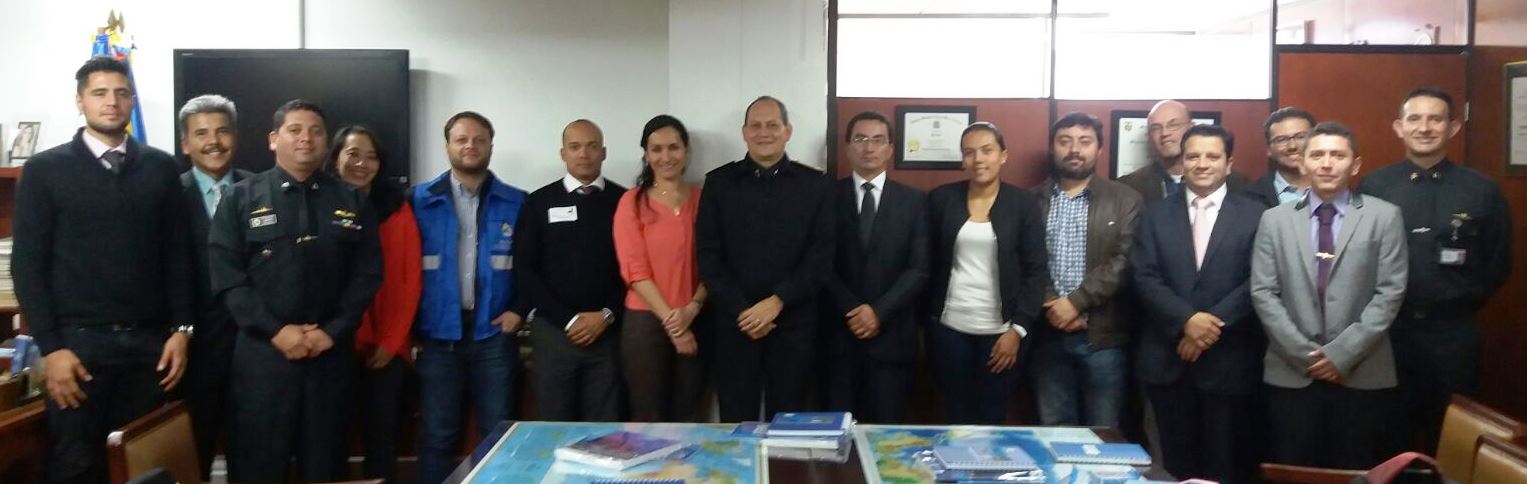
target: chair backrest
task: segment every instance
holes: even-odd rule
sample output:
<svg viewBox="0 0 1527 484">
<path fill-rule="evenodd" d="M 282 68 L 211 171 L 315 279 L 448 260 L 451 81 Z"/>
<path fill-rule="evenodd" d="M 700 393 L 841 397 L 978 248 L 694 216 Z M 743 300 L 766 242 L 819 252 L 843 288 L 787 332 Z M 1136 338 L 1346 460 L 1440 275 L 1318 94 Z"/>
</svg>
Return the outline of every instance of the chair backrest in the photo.
<svg viewBox="0 0 1527 484">
<path fill-rule="evenodd" d="M 1444 416 L 1436 458 L 1443 475 L 1456 480 L 1463 484 L 1470 484 L 1473 473 L 1476 443 L 1481 436 L 1489 435 L 1511 440 L 1527 435 L 1527 425 L 1474 400 L 1454 394 Z"/>
<path fill-rule="evenodd" d="M 187 483 L 200 482 L 199 462 L 193 436 L 190 417 L 183 403 L 177 401 L 161 407 L 117 430 L 110 433 L 107 440 L 108 464 L 111 484 L 124 483 L 133 477 L 147 473 L 157 468 L 165 468 L 178 482 Z"/>
<path fill-rule="evenodd" d="M 1263 482 L 1275 484 L 1349 484 L 1356 478 L 1364 476 L 1367 471 L 1363 470 L 1333 469 L 1269 463 L 1261 463 L 1261 477 Z"/>
<path fill-rule="evenodd" d="M 1471 476 L 1471 482 L 1479 484 L 1520 484 L 1527 483 L 1527 449 L 1511 441 L 1494 436 L 1486 435 L 1479 438 L 1476 458 Z"/>
</svg>

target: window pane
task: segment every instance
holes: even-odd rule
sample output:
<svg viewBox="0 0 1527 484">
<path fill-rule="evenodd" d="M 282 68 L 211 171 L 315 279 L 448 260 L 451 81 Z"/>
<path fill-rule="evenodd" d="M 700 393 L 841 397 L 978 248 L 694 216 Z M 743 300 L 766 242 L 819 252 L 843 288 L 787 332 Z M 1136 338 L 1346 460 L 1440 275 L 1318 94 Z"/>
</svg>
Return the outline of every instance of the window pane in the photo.
<svg viewBox="0 0 1527 484">
<path fill-rule="evenodd" d="M 840 0 L 838 4 L 839 15 L 862 14 L 1032 14 L 1046 16 L 1050 13 L 1050 0 Z"/>
<path fill-rule="evenodd" d="M 1270 0 L 1180 0 L 1144 2 L 1133 0 L 1060 0 L 1057 19 L 1055 96 L 1064 99 L 1265 99 L 1269 97 L 1271 52 L 1269 42 Z"/>
<path fill-rule="evenodd" d="M 1282 44 L 1363 44 L 1386 45 L 1463 45 L 1467 43 L 1469 25 L 1467 19 L 1468 0 L 1279 0 L 1277 43 Z"/>
<path fill-rule="evenodd" d="M 844 97 L 1009 98 L 1038 98 L 1047 96 L 1049 41 L 1045 18 L 843 18 L 838 21 L 837 78 L 837 96 Z"/>
</svg>

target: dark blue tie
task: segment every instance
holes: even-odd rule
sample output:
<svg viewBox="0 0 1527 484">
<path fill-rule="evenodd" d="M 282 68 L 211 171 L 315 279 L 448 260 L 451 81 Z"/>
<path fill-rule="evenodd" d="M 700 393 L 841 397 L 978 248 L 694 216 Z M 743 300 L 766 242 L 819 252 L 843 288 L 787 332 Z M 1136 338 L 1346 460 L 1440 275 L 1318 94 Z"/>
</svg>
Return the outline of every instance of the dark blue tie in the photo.
<svg viewBox="0 0 1527 484">
<path fill-rule="evenodd" d="M 876 200 L 874 192 L 875 186 L 871 182 L 866 182 L 861 185 L 864 192 L 859 213 L 859 223 L 858 228 L 862 246 L 868 246 L 877 208 Z"/>
</svg>

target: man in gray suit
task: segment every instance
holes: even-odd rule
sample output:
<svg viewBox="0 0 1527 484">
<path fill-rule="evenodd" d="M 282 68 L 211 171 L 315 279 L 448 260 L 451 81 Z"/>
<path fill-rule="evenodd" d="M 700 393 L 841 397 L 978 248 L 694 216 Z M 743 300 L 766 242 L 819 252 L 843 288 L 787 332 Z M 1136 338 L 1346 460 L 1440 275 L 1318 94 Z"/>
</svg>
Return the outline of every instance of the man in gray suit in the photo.
<svg viewBox="0 0 1527 484">
<path fill-rule="evenodd" d="M 1250 284 L 1252 301 L 1270 342 L 1264 360 L 1264 382 L 1269 385 L 1270 461 L 1307 466 L 1366 469 L 1386 459 L 1397 447 L 1391 431 L 1397 382 L 1389 330 L 1403 299 L 1407 278 L 1407 250 L 1403 223 L 1398 207 L 1374 197 L 1364 197 L 1348 188 L 1361 165 L 1357 143 L 1351 132 L 1340 123 L 1315 125 L 1305 151 L 1301 167 L 1313 186 L 1304 200 L 1271 208 L 1263 216 L 1254 246 Z"/>
</svg>

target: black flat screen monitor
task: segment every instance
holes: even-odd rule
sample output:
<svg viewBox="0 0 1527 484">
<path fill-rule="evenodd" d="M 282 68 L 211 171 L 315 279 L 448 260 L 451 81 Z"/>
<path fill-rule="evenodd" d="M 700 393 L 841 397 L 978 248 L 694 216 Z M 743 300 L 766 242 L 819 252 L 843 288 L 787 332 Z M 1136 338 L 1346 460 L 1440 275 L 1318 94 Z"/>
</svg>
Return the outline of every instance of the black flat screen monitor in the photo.
<svg viewBox="0 0 1527 484">
<path fill-rule="evenodd" d="M 190 99 L 203 94 L 221 94 L 236 103 L 238 114 L 238 144 L 234 160 L 236 167 L 258 172 L 273 167 L 274 157 L 269 148 L 268 135 L 273 129 L 273 113 L 284 102 L 299 98 L 317 103 L 324 110 L 330 135 L 349 124 L 364 124 L 376 131 L 387 154 L 387 167 L 378 175 L 406 181 L 410 171 L 410 94 L 408 50 L 334 50 L 312 49 L 276 50 L 178 50 L 174 52 L 175 86 L 175 112 L 167 114 L 177 118 L 179 109 Z M 175 124 L 175 150 L 178 154 L 182 134 L 177 120 Z"/>
</svg>

